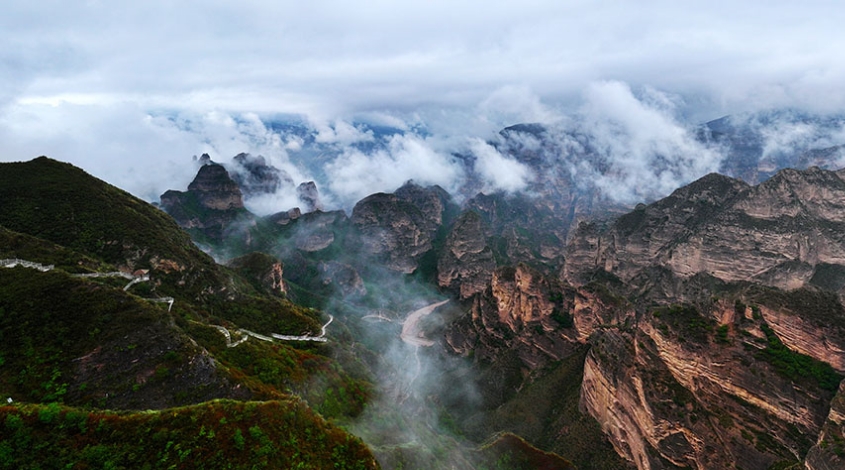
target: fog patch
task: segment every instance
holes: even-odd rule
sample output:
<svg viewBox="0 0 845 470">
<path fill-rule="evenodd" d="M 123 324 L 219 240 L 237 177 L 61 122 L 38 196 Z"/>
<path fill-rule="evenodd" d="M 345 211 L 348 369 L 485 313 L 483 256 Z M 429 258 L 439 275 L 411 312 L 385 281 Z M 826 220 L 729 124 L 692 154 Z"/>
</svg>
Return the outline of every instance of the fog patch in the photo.
<svg viewBox="0 0 845 470">
<path fill-rule="evenodd" d="M 561 120 L 562 116 L 543 103 L 539 97 L 527 86 L 505 86 L 496 90 L 480 103 L 477 110 L 480 118 L 486 121 L 493 123 L 494 127 L 502 128 L 514 124 L 528 122 L 532 123 L 553 124 Z"/>
<path fill-rule="evenodd" d="M 474 169 L 480 176 L 484 182 L 482 191 L 486 192 L 503 191 L 511 193 L 525 189 L 533 175 L 529 167 L 511 158 L 506 157 L 490 144 L 479 139 L 472 139 L 470 146 L 471 152 L 476 157 Z"/>
<path fill-rule="evenodd" d="M 445 425 L 453 418 L 446 410 L 447 405 L 459 402 L 468 415 L 482 403 L 475 385 L 476 379 L 466 359 L 448 353 L 438 338 L 449 309 L 460 309 L 458 305 L 451 301 L 438 307 L 419 322 L 426 338 L 436 343 L 428 348 L 401 340 L 403 324 L 411 313 L 445 301 L 444 297 L 432 286 L 415 281 L 369 263 L 366 282 L 371 290 L 363 301 L 359 298 L 337 298 L 333 305 L 351 312 L 347 319 L 355 330 L 356 341 L 366 344 L 376 355 L 372 369 L 376 387 L 375 394 L 363 413 L 348 425 L 348 429 L 365 440 L 374 449 L 383 468 L 438 468 L 447 462 L 459 468 L 476 468 L 470 463 L 473 445 L 455 433 L 456 428 Z"/>
<path fill-rule="evenodd" d="M 352 144 L 364 142 L 372 142 L 374 138 L 372 131 L 354 125 L 342 119 L 336 119 L 330 122 L 326 122 L 321 120 L 310 120 L 311 124 L 316 133 L 314 139 L 318 143 L 336 144 L 340 146 L 348 146 Z"/>
<path fill-rule="evenodd" d="M 426 140 L 416 135 L 394 135 L 387 140 L 385 148 L 380 148 L 368 153 L 354 148 L 347 148 L 324 167 L 328 179 L 327 186 L 345 207 L 350 207 L 360 199 L 377 192 L 391 192 L 410 179 L 421 185 L 439 185 L 452 193 L 462 179 L 462 171 L 450 155 L 439 152 L 432 148 Z"/>
<path fill-rule="evenodd" d="M 589 162 L 581 162 L 579 177 L 590 176 L 604 194 L 618 202 L 630 203 L 664 196 L 681 186 L 718 169 L 723 156 L 720 152 L 703 144 L 695 139 L 691 131 L 673 117 L 673 100 L 649 89 L 645 99 L 638 98 L 627 84 L 619 82 L 601 82 L 592 84 L 585 93 L 585 102 L 579 111 L 581 131 L 589 137 L 590 143 L 606 171 Z"/>
</svg>

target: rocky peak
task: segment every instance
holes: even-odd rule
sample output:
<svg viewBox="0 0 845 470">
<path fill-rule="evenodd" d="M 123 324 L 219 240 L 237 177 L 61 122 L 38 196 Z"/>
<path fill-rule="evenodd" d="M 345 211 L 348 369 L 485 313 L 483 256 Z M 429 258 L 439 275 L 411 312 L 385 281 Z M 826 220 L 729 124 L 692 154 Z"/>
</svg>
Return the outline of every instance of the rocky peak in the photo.
<svg viewBox="0 0 845 470">
<path fill-rule="evenodd" d="M 161 207 L 176 220 L 181 227 L 189 229 L 197 229 L 213 239 L 222 241 L 226 232 L 235 220 L 251 216 L 244 207 L 242 194 L 237 184 L 231 178 L 225 168 L 221 165 L 211 162 L 200 167 L 196 177 L 185 192 L 170 190 L 161 195 Z"/>
<path fill-rule="evenodd" d="M 746 200 L 736 207 L 752 217 L 773 220 L 783 216 L 795 218 L 800 215 L 840 222 L 845 221 L 845 182 L 839 174 L 816 167 L 801 171 L 787 168 L 753 189 Z"/>
<path fill-rule="evenodd" d="M 412 181 L 408 181 L 393 193 L 400 199 L 407 202 L 415 206 L 423 213 L 425 220 L 434 226 L 438 226 L 442 224 L 445 211 L 448 205 L 452 203 L 450 195 L 439 186 L 435 185 L 427 187 L 423 187 L 418 185 Z"/>
<path fill-rule="evenodd" d="M 305 212 L 323 211 L 323 207 L 315 181 L 308 181 L 300 184 L 297 188 L 297 195 L 300 201 L 302 201 L 305 206 Z"/>
<path fill-rule="evenodd" d="M 236 170 L 243 170 L 232 172 L 234 180 L 236 181 L 247 197 L 257 196 L 263 194 L 272 194 L 284 187 L 292 187 L 294 183 L 293 179 L 284 171 L 271 165 L 267 164 L 266 159 L 262 156 L 253 156 L 247 153 L 239 153 L 233 159 L 237 166 Z"/>
<path fill-rule="evenodd" d="M 718 173 L 710 173 L 691 183 L 676 190 L 660 203 L 664 205 L 671 202 L 682 202 L 689 203 L 704 202 L 713 205 L 720 205 L 725 203 L 750 186 L 744 182 Z"/>
<path fill-rule="evenodd" d="M 209 154 L 207 153 L 203 153 L 199 158 L 198 160 L 196 156 L 194 156 L 194 161 L 196 161 L 200 166 L 207 165 L 213 163 Z"/>
<path fill-rule="evenodd" d="M 201 166 L 194 180 L 188 185 L 188 191 L 197 195 L 199 201 L 205 208 L 217 210 L 239 209 L 244 207 L 242 194 L 238 184 L 231 178 L 224 166 L 214 163 Z"/>
<path fill-rule="evenodd" d="M 378 193 L 369 196 L 360 201 L 354 206 L 351 220 L 359 234 L 363 251 L 385 264 L 390 269 L 406 273 L 413 273 L 417 268 L 422 255 L 431 250 L 438 230 L 447 215 L 447 208 L 450 203 L 447 194 L 438 186 L 423 188 L 413 183 L 408 183 L 392 194 Z"/>
</svg>

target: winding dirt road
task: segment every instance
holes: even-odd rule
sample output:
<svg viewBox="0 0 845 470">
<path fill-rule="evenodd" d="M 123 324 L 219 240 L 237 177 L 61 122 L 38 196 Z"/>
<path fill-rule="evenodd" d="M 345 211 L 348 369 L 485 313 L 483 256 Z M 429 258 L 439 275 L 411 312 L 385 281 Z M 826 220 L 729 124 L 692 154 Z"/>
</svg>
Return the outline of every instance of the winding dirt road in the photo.
<svg viewBox="0 0 845 470">
<path fill-rule="evenodd" d="M 449 302 L 449 299 L 432 304 L 412 312 L 408 316 L 403 324 L 402 331 L 400 335 L 401 339 L 405 342 L 412 345 L 428 347 L 433 346 L 435 342 L 424 337 L 423 333 L 420 329 L 418 324 L 421 319 L 431 313 L 439 307 Z"/>
<path fill-rule="evenodd" d="M 264 341 L 272 342 L 275 339 L 287 341 L 304 341 L 327 342 L 326 331 L 328 325 L 332 323 L 335 318 L 330 314 L 328 322 L 322 325 L 320 336 L 304 335 L 283 335 L 272 333 L 268 336 L 259 334 L 245 329 L 240 328 L 236 331 L 242 336 L 239 340 L 233 342 L 230 331 L 221 325 L 210 325 L 222 333 L 226 339 L 226 346 L 232 348 L 241 344 L 251 337 Z"/>
</svg>

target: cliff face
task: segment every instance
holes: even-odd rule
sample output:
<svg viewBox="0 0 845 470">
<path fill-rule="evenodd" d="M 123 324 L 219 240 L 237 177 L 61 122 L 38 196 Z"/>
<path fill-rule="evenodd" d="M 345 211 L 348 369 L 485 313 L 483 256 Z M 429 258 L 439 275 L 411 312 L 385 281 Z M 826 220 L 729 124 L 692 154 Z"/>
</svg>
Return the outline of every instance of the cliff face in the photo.
<svg viewBox="0 0 845 470">
<path fill-rule="evenodd" d="M 661 267 L 684 279 L 699 273 L 706 273 L 726 281 L 750 280 L 786 289 L 799 287 L 821 277 L 820 268 L 832 272 L 830 266 L 845 266 L 845 218 L 845 182 L 838 173 L 812 168 L 805 171 L 785 170 L 755 188 L 720 175 L 710 175 L 649 206 L 640 207 L 604 228 L 583 224 L 568 245 L 565 278 L 579 284 L 585 275 L 597 269 L 612 272 L 624 281 L 630 282 L 647 267 Z M 841 273 L 825 281 L 841 285 Z"/>
<path fill-rule="evenodd" d="M 489 283 L 492 273 L 496 266 L 492 250 L 487 243 L 490 230 L 479 214 L 473 211 L 466 211 L 457 220 L 445 240 L 444 247 L 439 256 L 437 265 L 438 281 L 439 286 L 457 291 L 461 299 L 466 299 L 483 291 Z"/>
<path fill-rule="evenodd" d="M 845 183 L 839 173 L 812 168 L 805 171 L 785 170 L 756 187 L 717 174 L 708 176 L 648 206 L 644 205 L 610 223 L 583 223 L 569 241 L 563 277 L 577 285 L 608 276 L 617 279 L 617 288 L 640 300 L 635 329 L 609 329 L 599 322 L 588 340 L 592 346 L 586 362 L 581 400 L 583 409 L 598 420 L 620 454 L 640 468 L 766 468 L 780 462 L 803 462 L 823 468 L 839 456 L 823 448 L 824 435 L 835 436 L 840 424 L 833 395 L 845 369 L 845 316 L 839 296 L 814 286 L 841 292 L 845 244 L 841 229 L 845 215 Z M 680 301 L 693 303 L 663 307 Z"/>
<path fill-rule="evenodd" d="M 583 224 L 569 242 L 563 279 L 573 281 L 574 288 L 526 265 L 494 268 L 484 291 L 485 255 L 495 241 L 490 215 L 503 213 L 499 209 L 460 217 L 446 240 L 439 264 L 441 287 L 458 286 L 461 297 L 472 299 L 470 314 L 453 325 L 445 337 L 450 348 L 486 364 L 497 385 L 488 384 L 488 403 L 506 403 L 543 375 L 544 367 L 571 354 L 578 342 L 590 343 L 581 387 L 581 409 L 598 421 L 618 453 L 638 468 L 763 469 L 806 461 L 821 468 L 840 457 L 830 451 L 842 421 L 831 401 L 844 371 L 845 315 L 838 297 L 814 286 L 842 288 L 840 252 L 844 246 L 836 228 L 845 214 L 845 184 L 837 173 L 813 169 L 802 172 L 785 171 L 758 187 L 713 174 L 651 205 L 639 207 L 614 222 Z"/>
<path fill-rule="evenodd" d="M 641 318 L 635 330 L 602 329 L 591 338 L 592 348 L 586 362 L 581 397 L 583 408 L 598 420 L 619 453 L 642 469 L 685 467 L 704 469 L 718 469 L 736 466 L 748 469 L 765 469 L 778 462 L 798 462 L 803 459 L 822 429 L 833 393 L 828 383 L 812 377 L 797 381 L 774 357 L 773 340 L 766 337 L 766 322 L 760 318 L 750 319 L 721 302 L 708 307 L 709 312 L 701 313 L 693 306 L 660 308 Z"/>
<path fill-rule="evenodd" d="M 804 463 L 807 470 L 835 470 L 845 467 L 845 381 L 840 386 L 837 394 L 832 401 L 829 413 L 816 444 L 808 453 Z"/>
<path fill-rule="evenodd" d="M 528 264 L 549 273 L 555 272 L 562 263 L 568 227 L 567 218 L 569 213 L 564 217 L 552 199 L 541 197 L 534 198 L 518 195 L 499 194 L 490 195 L 480 194 L 466 202 L 466 210 L 478 213 L 489 230 L 488 243 L 493 251 L 498 265 L 515 265 L 519 263 Z"/>
<path fill-rule="evenodd" d="M 571 318 L 564 313 L 569 311 L 573 302 L 574 291 L 565 291 L 558 282 L 525 265 L 520 265 L 515 268 L 507 267 L 495 269 L 489 286 L 483 293 L 474 297 L 469 315 L 462 318 L 447 331 L 446 338 L 447 344 L 455 353 L 468 354 L 471 350 L 476 357 L 488 362 L 497 362 L 505 354 L 516 354 L 520 359 L 522 373 L 527 376 L 531 371 L 551 361 L 559 360 L 573 351 L 577 334 L 574 330 Z"/>
<path fill-rule="evenodd" d="M 485 291 L 472 297 L 469 314 L 460 319 L 447 330 L 445 339 L 448 347 L 457 354 L 466 355 L 472 352 L 475 358 L 485 364 L 492 364 L 493 368 L 508 368 L 501 373 L 511 374 L 511 390 L 504 392 L 505 396 L 526 384 L 547 365 L 570 356 L 596 329 L 631 324 L 634 312 L 627 303 L 593 286 L 577 289 L 566 286 L 554 278 L 526 265 L 515 267 L 500 267 L 495 270 Z"/>
</svg>

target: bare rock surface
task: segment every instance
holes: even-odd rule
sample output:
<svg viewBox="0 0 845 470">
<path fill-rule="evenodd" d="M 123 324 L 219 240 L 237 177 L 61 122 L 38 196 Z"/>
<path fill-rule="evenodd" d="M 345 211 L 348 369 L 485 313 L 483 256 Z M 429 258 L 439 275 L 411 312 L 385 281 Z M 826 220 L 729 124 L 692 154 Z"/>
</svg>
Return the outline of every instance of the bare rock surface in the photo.
<svg viewBox="0 0 845 470">
<path fill-rule="evenodd" d="M 353 209 L 351 221 L 357 230 L 360 238 L 360 249 L 392 270 L 404 273 L 411 273 L 416 270 L 423 255 L 431 250 L 439 228 L 443 224 L 450 198 L 446 192 L 438 187 L 423 188 L 410 182 L 391 194 L 379 193 L 367 197 L 357 203 Z"/>
<path fill-rule="evenodd" d="M 685 279 L 702 272 L 726 281 L 755 281 L 786 289 L 796 288 L 810 283 L 820 265 L 844 266 L 845 262 L 845 184 L 839 173 L 813 168 L 804 171 L 784 170 L 762 184 L 753 187 L 724 176 L 711 174 L 651 205 L 640 207 L 605 227 L 594 224 L 582 224 L 568 244 L 565 278 L 577 284 L 583 282 L 584 276 L 596 270 L 612 272 L 626 282 L 630 282 L 645 268 L 659 266 Z"/>
</svg>

